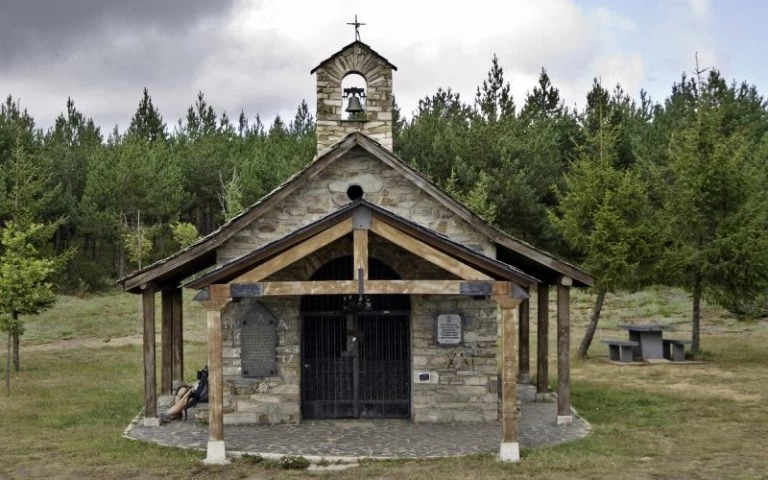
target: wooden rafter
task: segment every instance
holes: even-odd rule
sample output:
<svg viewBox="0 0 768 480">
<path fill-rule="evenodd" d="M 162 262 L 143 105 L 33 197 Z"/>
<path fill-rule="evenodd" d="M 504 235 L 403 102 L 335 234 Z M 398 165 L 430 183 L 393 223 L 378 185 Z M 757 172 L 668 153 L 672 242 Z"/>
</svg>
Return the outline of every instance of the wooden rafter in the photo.
<svg viewBox="0 0 768 480">
<path fill-rule="evenodd" d="M 233 283 L 250 283 L 260 281 L 272 274 L 303 258 L 324 246 L 338 239 L 352 231 L 352 223 L 349 221 L 343 221 L 319 233 L 299 244 L 291 248 L 236 278 Z"/>
<path fill-rule="evenodd" d="M 374 218 L 371 225 L 371 231 L 437 266 L 466 280 L 491 280 L 491 277 L 471 267 L 411 236 L 406 234 L 401 231 L 378 219 Z"/>
</svg>

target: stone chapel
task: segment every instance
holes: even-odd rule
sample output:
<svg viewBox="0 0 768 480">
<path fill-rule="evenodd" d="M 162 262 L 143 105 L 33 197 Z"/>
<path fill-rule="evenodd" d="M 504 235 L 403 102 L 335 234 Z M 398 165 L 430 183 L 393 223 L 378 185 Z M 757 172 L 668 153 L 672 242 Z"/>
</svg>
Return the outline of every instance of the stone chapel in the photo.
<svg viewBox="0 0 768 480">
<path fill-rule="evenodd" d="M 207 311 L 208 359 L 210 379 L 208 463 L 224 461 L 227 423 L 290 423 L 322 419 L 398 418 L 421 422 L 502 422 L 501 457 L 517 461 L 515 382 L 530 382 L 528 293 L 536 288 L 539 301 L 536 376 L 538 394 L 548 394 L 548 306 L 550 288 L 557 297 L 558 413 L 551 421 L 566 424 L 571 420 L 569 366 L 569 288 L 591 286 L 592 276 L 577 267 L 511 236 L 483 220 L 392 153 L 393 63 L 357 39 L 318 64 L 311 72 L 317 76 L 317 155 L 305 168 L 242 213 L 184 250 L 119 280 L 125 290 L 143 297 L 144 341 L 144 423 L 151 426 L 157 422 L 154 294 L 162 295 L 160 393 L 169 394 L 173 381 L 183 379 L 182 288 L 194 289 Z M 356 75 L 363 81 L 345 89 L 348 76 Z"/>
</svg>

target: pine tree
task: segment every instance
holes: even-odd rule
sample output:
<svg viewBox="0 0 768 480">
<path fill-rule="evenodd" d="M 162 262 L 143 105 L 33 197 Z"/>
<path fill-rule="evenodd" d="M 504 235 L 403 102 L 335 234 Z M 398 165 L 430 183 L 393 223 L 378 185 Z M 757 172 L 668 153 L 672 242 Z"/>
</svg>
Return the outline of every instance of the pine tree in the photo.
<svg viewBox="0 0 768 480">
<path fill-rule="evenodd" d="M 151 143 L 159 140 L 164 142 L 167 137 L 166 126 L 158 110 L 154 105 L 147 88 L 145 87 L 137 109 L 132 118 L 126 135 Z"/>
<path fill-rule="evenodd" d="M 510 91 L 510 87 L 509 83 L 504 81 L 503 68 L 499 65 L 498 58 L 494 53 L 491 68 L 481 86 L 477 88 L 475 103 L 476 110 L 479 115 L 489 122 L 493 122 L 515 116 L 515 105 Z"/>
<path fill-rule="evenodd" d="M 534 87 L 533 91 L 527 95 L 524 106 L 521 112 L 522 117 L 528 119 L 557 117 L 563 113 L 564 107 L 558 89 L 554 88 L 545 69 L 542 67 L 538 81 L 538 85 Z"/>
<path fill-rule="evenodd" d="M 696 97 L 695 108 L 688 121 L 682 122 L 672 131 L 669 146 L 669 162 L 663 176 L 666 180 L 663 201 L 665 252 L 660 269 L 666 281 L 685 287 L 692 295 L 692 352 L 699 352 L 701 347 L 701 302 L 706 294 L 717 301 L 733 296 L 749 298 L 768 288 L 768 242 L 765 235 L 768 204 L 765 200 L 764 164 L 751 161 L 752 146 L 745 131 L 729 126 L 725 99 L 729 96 L 716 74 L 712 75 Z"/>
<path fill-rule="evenodd" d="M 598 103 L 592 130 L 585 128 L 586 142 L 579 147 L 577 159 L 566 177 L 565 191 L 559 194 L 560 203 L 550 214 L 552 222 L 558 229 L 569 246 L 580 255 L 582 265 L 595 276 L 594 290 L 596 294 L 595 302 L 585 334 L 578 351 L 579 357 L 586 358 L 599 321 L 606 294 L 618 288 L 636 289 L 649 281 L 655 260 L 657 230 L 654 223 L 654 213 L 648 194 L 648 184 L 635 168 L 620 169 L 616 129 L 602 113 L 602 108 L 607 105 Z"/>
</svg>

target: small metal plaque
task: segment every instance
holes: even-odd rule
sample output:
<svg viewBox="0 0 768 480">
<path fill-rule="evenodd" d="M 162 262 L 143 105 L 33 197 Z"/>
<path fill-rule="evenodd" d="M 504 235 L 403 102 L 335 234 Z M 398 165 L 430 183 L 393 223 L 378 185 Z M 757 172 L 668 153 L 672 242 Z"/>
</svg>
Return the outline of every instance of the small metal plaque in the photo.
<svg viewBox="0 0 768 480">
<path fill-rule="evenodd" d="M 261 285 L 257 283 L 244 283 L 240 284 L 230 284 L 230 294 L 232 298 L 240 298 L 257 297 L 262 296 Z"/>
<path fill-rule="evenodd" d="M 460 315 L 456 314 L 440 314 L 437 318 L 436 335 L 438 344 L 443 345 L 457 345 L 461 343 L 462 339 L 462 320 Z"/>
<path fill-rule="evenodd" d="M 276 366 L 277 320 L 264 306 L 258 303 L 245 304 L 242 309 L 238 311 L 238 323 L 240 324 L 241 354 L 242 376 L 247 377 L 264 377 L 277 375 Z"/>
<path fill-rule="evenodd" d="M 459 286 L 459 290 L 461 295 L 473 296 L 484 296 L 491 295 L 492 291 L 492 285 L 487 282 L 462 282 Z"/>
</svg>

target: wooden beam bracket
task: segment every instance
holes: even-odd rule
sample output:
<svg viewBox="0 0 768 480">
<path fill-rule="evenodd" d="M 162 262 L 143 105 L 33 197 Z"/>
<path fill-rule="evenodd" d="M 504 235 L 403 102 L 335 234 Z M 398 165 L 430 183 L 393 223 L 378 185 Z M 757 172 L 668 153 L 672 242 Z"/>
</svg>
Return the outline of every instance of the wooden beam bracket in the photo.
<svg viewBox="0 0 768 480">
<path fill-rule="evenodd" d="M 204 288 L 199 290 L 195 296 L 194 295 L 193 300 L 202 302 L 203 301 L 207 301 L 211 299 L 210 292 L 210 290 L 206 287 Z"/>
<path fill-rule="evenodd" d="M 528 290 L 515 283 L 511 283 L 511 289 L 510 296 L 515 299 L 522 300 L 529 299 L 530 297 Z"/>
</svg>

